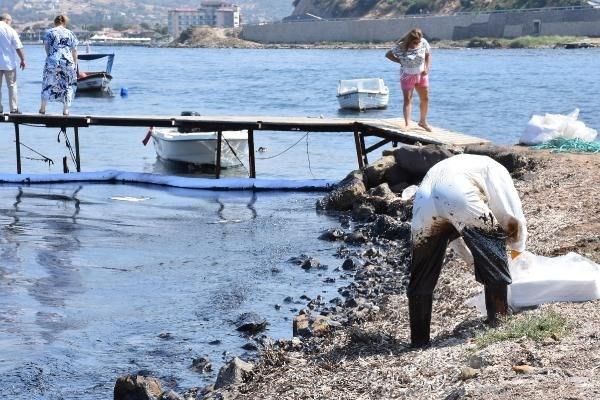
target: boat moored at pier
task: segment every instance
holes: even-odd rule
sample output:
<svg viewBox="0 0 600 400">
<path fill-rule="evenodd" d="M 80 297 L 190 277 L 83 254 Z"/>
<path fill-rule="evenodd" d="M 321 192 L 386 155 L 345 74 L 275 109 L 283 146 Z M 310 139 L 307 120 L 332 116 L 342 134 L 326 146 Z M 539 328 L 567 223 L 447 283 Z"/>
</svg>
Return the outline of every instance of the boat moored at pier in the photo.
<svg viewBox="0 0 600 400">
<path fill-rule="evenodd" d="M 176 162 L 192 164 L 197 166 L 208 165 L 217 166 L 218 138 L 218 132 L 181 132 L 177 129 L 153 129 L 151 134 L 154 147 L 158 157 L 161 159 Z M 221 134 L 221 167 L 226 168 L 238 166 L 242 165 L 241 157 L 245 157 L 248 150 L 248 135 L 246 131 L 223 131 Z"/>
</svg>

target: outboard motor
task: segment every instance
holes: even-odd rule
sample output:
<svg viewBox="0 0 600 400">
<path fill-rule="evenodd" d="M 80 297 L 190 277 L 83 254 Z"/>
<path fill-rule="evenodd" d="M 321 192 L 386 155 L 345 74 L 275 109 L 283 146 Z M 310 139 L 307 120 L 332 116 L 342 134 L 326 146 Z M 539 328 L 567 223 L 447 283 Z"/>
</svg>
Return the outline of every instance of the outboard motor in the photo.
<svg viewBox="0 0 600 400">
<path fill-rule="evenodd" d="M 178 132 L 181 133 L 191 133 L 196 131 L 196 129 L 192 128 L 184 127 L 180 126 L 179 128 L 178 126 Z M 182 111 L 181 114 L 181 116 L 200 116 L 200 113 L 193 111 Z"/>
</svg>

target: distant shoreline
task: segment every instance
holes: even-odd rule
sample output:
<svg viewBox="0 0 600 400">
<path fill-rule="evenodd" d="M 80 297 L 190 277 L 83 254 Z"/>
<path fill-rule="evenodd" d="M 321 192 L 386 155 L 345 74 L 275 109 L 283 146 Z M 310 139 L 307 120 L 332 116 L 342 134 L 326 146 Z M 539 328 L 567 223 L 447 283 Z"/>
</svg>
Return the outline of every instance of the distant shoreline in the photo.
<svg viewBox="0 0 600 400">
<path fill-rule="evenodd" d="M 328 42 L 307 44 L 295 43 L 264 43 L 252 42 L 232 37 L 225 40 L 193 40 L 182 43 L 173 42 L 165 44 L 154 45 L 118 43 L 95 43 L 90 46 L 156 47 L 165 48 L 209 48 L 240 49 L 307 49 L 324 50 L 339 49 L 343 50 L 350 49 L 388 49 L 395 46 L 395 42 L 364 43 L 342 42 Z M 525 36 L 512 39 L 482 38 L 476 38 L 452 41 L 448 40 L 430 41 L 432 48 L 441 49 L 532 49 L 557 48 L 600 48 L 600 38 L 561 36 L 535 37 Z M 42 41 L 21 41 L 25 45 L 43 45 Z"/>
<path fill-rule="evenodd" d="M 226 48 L 257 49 L 384 49 L 392 47 L 397 43 L 393 41 L 388 42 L 366 43 L 344 42 L 327 42 L 307 44 L 299 43 L 262 43 L 247 41 L 234 36 L 216 37 L 209 35 L 193 36 L 183 42 L 175 41 L 159 47 L 188 48 Z M 460 40 L 447 40 L 431 41 L 432 48 L 451 49 L 478 48 L 490 49 L 549 48 L 564 48 L 568 45 L 575 47 L 600 47 L 600 38 L 594 38 L 570 36 L 525 36 L 512 39 L 490 38 L 475 38 Z"/>
</svg>

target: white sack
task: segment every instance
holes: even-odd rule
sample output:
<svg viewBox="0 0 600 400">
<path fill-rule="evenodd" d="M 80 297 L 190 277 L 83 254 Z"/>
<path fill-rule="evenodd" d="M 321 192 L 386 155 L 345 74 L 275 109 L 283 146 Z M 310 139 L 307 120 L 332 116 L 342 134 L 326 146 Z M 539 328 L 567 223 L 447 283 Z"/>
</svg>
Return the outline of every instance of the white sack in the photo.
<svg viewBox="0 0 600 400">
<path fill-rule="evenodd" d="M 573 252 L 553 258 L 535 255 L 529 252 L 525 252 L 518 257 L 510 261 L 509 266 L 513 282 L 508 289 L 508 302 L 510 307 L 515 310 L 523 307 L 534 306 L 545 303 L 560 302 L 576 302 L 594 300 L 600 298 L 600 266 L 589 259 Z M 476 307 L 481 314 L 485 314 L 485 303 L 483 291 L 466 302 L 471 305 Z"/>
<path fill-rule="evenodd" d="M 553 114 L 537 115 L 533 115 L 529 121 L 518 143 L 529 145 L 534 145 L 543 143 L 558 137 L 569 139 L 579 139 L 590 142 L 594 141 L 598 135 L 596 130 L 585 126 L 583 122 L 577 120 L 579 113 L 579 109 L 576 109 L 568 115 Z"/>
</svg>

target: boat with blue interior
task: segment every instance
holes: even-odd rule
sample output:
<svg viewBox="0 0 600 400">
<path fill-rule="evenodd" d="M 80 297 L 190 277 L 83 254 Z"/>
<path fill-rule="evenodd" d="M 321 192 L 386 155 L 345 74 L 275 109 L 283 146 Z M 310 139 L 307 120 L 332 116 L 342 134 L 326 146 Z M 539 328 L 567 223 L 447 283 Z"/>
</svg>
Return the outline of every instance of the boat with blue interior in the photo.
<svg viewBox="0 0 600 400">
<path fill-rule="evenodd" d="M 114 53 L 99 53 L 95 54 L 78 54 L 78 61 L 93 61 L 106 59 L 104 70 L 100 70 L 84 71 L 81 69 L 82 63 L 78 62 L 79 68 L 77 75 L 77 92 L 110 92 L 110 83 L 112 79 L 111 73 L 114 60 Z"/>
</svg>

